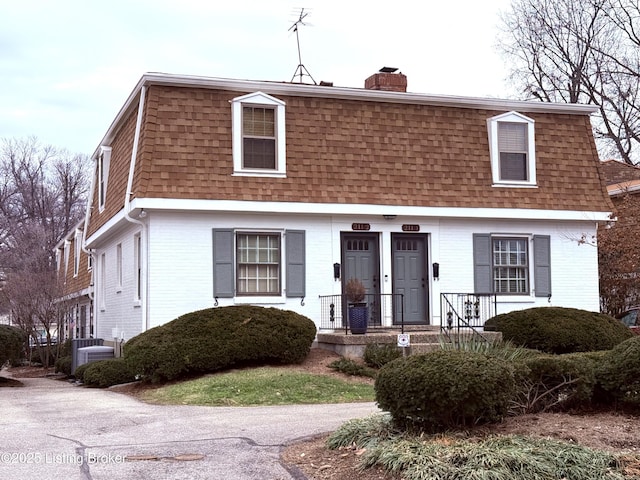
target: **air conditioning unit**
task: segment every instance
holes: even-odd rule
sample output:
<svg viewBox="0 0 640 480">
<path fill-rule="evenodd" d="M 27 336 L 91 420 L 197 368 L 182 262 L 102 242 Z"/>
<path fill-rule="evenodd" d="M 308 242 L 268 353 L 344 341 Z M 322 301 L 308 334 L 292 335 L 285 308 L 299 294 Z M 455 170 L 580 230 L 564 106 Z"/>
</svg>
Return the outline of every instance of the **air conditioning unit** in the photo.
<svg viewBox="0 0 640 480">
<path fill-rule="evenodd" d="M 77 339 L 72 339 L 72 365 L 71 374 L 75 374 L 75 370 L 79 365 L 78 361 L 79 357 L 78 350 L 85 347 L 94 346 L 98 345 L 99 346 L 103 345 L 103 338 L 81 338 Z"/>
<path fill-rule="evenodd" d="M 110 359 L 114 358 L 114 348 L 106 346 L 87 346 L 89 347 L 78 348 L 78 361 L 77 366 L 101 360 Z"/>
</svg>

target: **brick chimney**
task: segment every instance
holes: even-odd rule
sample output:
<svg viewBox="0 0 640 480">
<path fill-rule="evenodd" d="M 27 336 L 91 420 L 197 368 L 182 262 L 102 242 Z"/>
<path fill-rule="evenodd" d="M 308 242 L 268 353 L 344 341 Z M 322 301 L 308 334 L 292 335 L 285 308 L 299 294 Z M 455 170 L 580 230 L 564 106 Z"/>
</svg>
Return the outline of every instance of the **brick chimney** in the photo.
<svg viewBox="0 0 640 480">
<path fill-rule="evenodd" d="M 397 68 L 389 67 L 384 67 L 376 73 L 369 77 L 365 81 L 365 89 L 376 90 L 400 92 L 407 92 L 407 77 L 400 72 L 396 73 Z"/>
</svg>

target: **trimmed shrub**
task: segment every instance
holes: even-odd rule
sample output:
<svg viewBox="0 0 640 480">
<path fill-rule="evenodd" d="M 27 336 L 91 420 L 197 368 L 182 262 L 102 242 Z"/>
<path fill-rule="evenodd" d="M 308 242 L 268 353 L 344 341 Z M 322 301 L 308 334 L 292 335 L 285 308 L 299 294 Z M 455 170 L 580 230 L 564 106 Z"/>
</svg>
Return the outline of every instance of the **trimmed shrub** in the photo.
<svg viewBox="0 0 640 480">
<path fill-rule="evenodd" d="M 82 382 L 84 381 L 84 373 L 89 365 L 90 365 L 88 362 L 87 364 L 83 364 L 77 367 L 76 367 L 75 371 L 73 375 L 77 381 Z"/>
<path fill-rule="evenodd" d="M 376 399 L 380 408 L 390 412 L 395 422 L 404 426 L 414 426 L 433 431 L 499 420 L 507 414 L 509 405 L 516 392 L 516 384 L 513 365 L 506 360 L 473 352 L 442 350 L 395 360 L 380 368 L 375 384 Z"/>
<path fill-rule="evenodd" d="M 25 336 L 23 332 L 19 328 L 7 325 L 0 325 L 0 366 L 4 365 L 7 361 L 14 363 L 24 357 L 23 350 L 24 350 Z"/>
<path fill-rule="evenodd" d="M 595 372 L 597 363 L 602 360 L 606 352 L 587 352 L 561 355 L 542 354 L 525 358 L 516 362 L 518 385 L 518 393 L 513 402 L 512 413 L 520 414 L 547 411 L 560 411 L 572 408 L 582 408 L 587 407 L 592 403 L 597 382 Z"/>
<path fill-rule="evenodd" d="M 309 319 L 295 312 L 274 308 L 266 308 L 246 305 L 214 308 L 188 313 L 166 324 L 149 330 L 128 341 L 124 347 L 124 356 L 142 377 L 155 382 L 174 379 L 189 373 L 208 372 L 226 368 L 238 364 L 265 363 L 301 363 L 309 352 L 316 333 L 315 324 Z"/>
<path fill-rule="evenodd" d="M 136 380 L 136 374 L 124 357 L 97 361 L 87 364 L 86 368 L 83 373 L 82 382 L 89 386 L 104 388 L 120 384 L 132 382 Z"/>
<path fill-rule="evenodd" d="M 604 391 L 611 395 L 611 400 L 618 400 L 633 405 L 640 405 L 640 336 L 633 336 L 633 337 L 619 344 L 613 350 L 609 351 L 597 372 L 598 380 Z"/>
<path fill-rule="evenodd" d="M 549 353 L 558 354 L 604 350 L 608 350 L 634 335 L 621 322 L 607 315 L 577 309 L 557 307 L 538 307 L 499 315 L 487 320 L 484 329 L 501 331 L 505 341 L 510 341 L 515 344 Z"/>
<path fill-rule="evenodd" d="M 332 369 L 348 375 L 375 378 L 378 372 L 373 368 L 350 359 L 343 357 L 334 361 L 327 366 Z"/>
<path fill-rule="evenodd" d="M 402 350 L 394 344 L 367 344 L 364 351 L 363 358 L 365 362 L 369 367 L 380 368 L 387 363 L 402 356 Z"/>
<path fill-rule="evenodd" d="M 55 373 L 62 373 L 68 376 L 72 375 L 71 374 L 72 364 L 72 356 L 71 355 L 67 356 L 64 356 L 57 359 L 55 363 Z"/>
</svg>

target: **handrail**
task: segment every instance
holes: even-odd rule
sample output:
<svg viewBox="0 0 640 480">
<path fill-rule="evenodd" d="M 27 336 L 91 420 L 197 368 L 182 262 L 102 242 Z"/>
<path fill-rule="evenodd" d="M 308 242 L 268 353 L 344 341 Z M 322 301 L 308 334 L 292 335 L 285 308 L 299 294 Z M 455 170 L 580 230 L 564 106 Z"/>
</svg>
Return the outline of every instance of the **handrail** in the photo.
<svg viewBox="0 0 640 480">
<path fill-rule="evenodd" d="M 368 312 L 367 329 L 377 329 L 399 327 L 404 334 L 404 294 L 366 294 L 362 303 L 366 303 L 369 309 Z M 350 327 L 347 313 L 348 309 L 348 302 L 345 294 L 338 294 L 336 295 L 319 295 L 321 307 L 320 320 L 320 329 L 324 329 L 337 330 L 344 329 L 345 334 L 349 334 Z"/>
<path fill-rule="evenodd" d="M 442 318 L 441 327 L 441 333 L 453 343 L 452 335 L 452 330 L 455 330 L 455 343 L 459 344 L 461 336 L 464 334 L 470 334 L 471 338 L 475 338 L 485 342 L 489 340 L 482 334 L 480 330 L 484 330 L 484 322 L 496 314 L 497 304 L 496 294 L 455 293 L 441 293 L 441 314 Z"/>
</svg>

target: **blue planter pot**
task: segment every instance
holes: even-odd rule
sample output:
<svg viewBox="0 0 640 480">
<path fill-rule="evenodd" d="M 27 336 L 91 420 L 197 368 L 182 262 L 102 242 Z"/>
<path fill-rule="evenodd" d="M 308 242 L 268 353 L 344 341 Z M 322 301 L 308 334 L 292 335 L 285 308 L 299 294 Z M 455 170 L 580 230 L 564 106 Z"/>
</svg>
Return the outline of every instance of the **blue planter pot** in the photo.
<svg viewBox="0 0 640 480">
<path fill-rule="evenodd" d="M 365 303 L 361 304 L 350 304 L 348 309 L 349 325 L 352 334 L 365 334 L 367 330 L 368 318 L 368 308 Z"/>
</svg>

